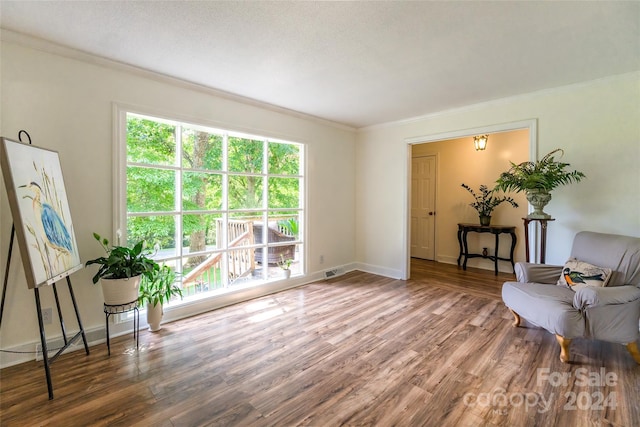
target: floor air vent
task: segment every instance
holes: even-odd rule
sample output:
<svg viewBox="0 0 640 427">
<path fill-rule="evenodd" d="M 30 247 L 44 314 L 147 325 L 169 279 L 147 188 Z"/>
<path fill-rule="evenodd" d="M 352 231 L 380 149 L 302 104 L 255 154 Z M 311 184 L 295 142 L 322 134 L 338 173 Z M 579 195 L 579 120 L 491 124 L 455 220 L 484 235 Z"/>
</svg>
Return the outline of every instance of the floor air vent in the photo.
<svg viewBox="0 0 640 427">
<path fill-rule="evenodd" d="M 336 276 L 340 274 L 339 269 L 332 269 L 334 270 L 329 270 L 325 271 L 325 278 L 331 278 Z"/>
</svg>

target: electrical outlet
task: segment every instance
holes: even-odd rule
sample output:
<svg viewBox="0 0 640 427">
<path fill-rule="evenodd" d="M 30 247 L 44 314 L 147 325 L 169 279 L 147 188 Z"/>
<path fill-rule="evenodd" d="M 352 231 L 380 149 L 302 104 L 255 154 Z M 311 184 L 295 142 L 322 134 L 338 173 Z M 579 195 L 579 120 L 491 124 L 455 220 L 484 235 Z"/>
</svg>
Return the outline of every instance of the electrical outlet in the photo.
<svg viewBox="0 0 640 427">
<path fill-rule="evenodd" d="M 48 307 L 50 308 L 46 308 L 42 309 L 42 316 L 43 324 L 52 324 L 52 308 Z"/>
<path fill-rule="evenodd" d="M 320 255 L 320 260 L 319 258 L 320 264 L 322 264 L 324 263 L 324 255 Z"/>
</svg>

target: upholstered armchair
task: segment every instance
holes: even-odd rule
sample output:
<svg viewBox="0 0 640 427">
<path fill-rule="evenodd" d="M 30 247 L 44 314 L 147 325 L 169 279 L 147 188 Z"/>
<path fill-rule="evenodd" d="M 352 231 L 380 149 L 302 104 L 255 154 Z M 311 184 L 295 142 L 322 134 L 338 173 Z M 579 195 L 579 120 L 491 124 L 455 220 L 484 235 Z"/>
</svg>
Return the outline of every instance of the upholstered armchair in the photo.
<svg viewBox="0 0 640 427">
<path fill-rule="evenodd" d="M 571 261 L 564 266 L 556 266 L 527 263 L 516 263 L 515 268 L 517 282 L 507 282 L 503 284 L 502 299 L 514 316 L 514 326 L 520 326 L 522 318 L 555 334 L 560 347 L 560 358 L 562 362 L 569 362 L 571 339 L 581 337 L 623 344 L 637 363 L 640 364 L 640 354 L 638 347 L 640 312 L 640 238 L 590 232 L 580 232 L 575 236 L 571 252 Z"/>
</svg>

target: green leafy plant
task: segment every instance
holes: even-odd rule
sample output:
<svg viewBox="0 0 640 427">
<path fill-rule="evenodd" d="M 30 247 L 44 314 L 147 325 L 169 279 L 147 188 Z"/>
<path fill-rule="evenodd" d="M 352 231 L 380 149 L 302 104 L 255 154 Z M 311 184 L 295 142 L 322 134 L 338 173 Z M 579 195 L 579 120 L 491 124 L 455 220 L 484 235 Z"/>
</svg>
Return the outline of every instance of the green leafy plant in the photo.
<svg viewBox="0 0 640 427">
<path fill-rule="evenodd" d="M 100 265 L 98 272 L 93 276 L 92 280 L 95 285 L 101 278 L 110 279 L 121 279 L 134 277 L 140 275 L 148 276 L 159 269 L 159 265 L 150 257 L 151 252 L 145 247 L 145 241 L 140 241 L 131 248 L 122 246 L 110 246 L 108 239 L 102 237 L 96 233 L 92 233 L 94 237 L 104 249 L 107 255 L 102 257 L 90 260 L 85 263 L 85 267 L 94 264 Z"/>
<path fill-rule="evenodd" d="M 147 303 L 156 306 L 158 303 L 162 305 L 170 300 L 174 296 L 178 296 L 183 297 L 182 289 L 175 284 L 177 275 L 169 266 L 164 265 L 147 275 L 143 276 L 140 286 L 139 295 L 139 302 L 141 305 Z"/>
<path fill-rule="evenodd" d="M 287 234 L 298 237 L 297 236 L 299 231 L 299 224 L 297 218 L 287 218 L 289 219 L 285 219 L 278 221 L 278 223 L 279 227 L 287 231 Z"/>
<path fill-rule="evenodd" d="M 513 198 L 506 196 L 495 196 L 497 189 L 489 189 L 485 184 L 479 186 L 479 194 L 466 184 L 462 183 L 461 186 L 469 192 L 474 197 L 475 201 L 469 204 L 472 207 L 477 211 L 480 216 L 490 216 L 493 210 L 502 203 L 506 202 L 511 204 L 515 208 L 519 207 Z"/>
<path fill-rule="evenodd" d="M 513 190 L 517 192 L 523 191 L 536 190 L 545 192 L 549 192 L 559 186 L 581 181 L 585 176 L 583 173 L 576 170 L 571 171 L 566 170 L 571 164 L 560 162 L 555 159 L 556 154 L 559 153 L 561 157 L 565 152 L 561 149 L 555 149 L 536 162 L 528 161 L 517 164 L 510 162 L 511 166 L 509 170 L 502 173 L 496 182 L 496 189 L 507 191 Z"/>
<path fill-rule="evenodd" d="M 280 256 L 281 260 L 278 264 L 282 270 L 289 270 L 292 262 L 292 259 L 284 258 L 285 257 L 281 254 Z"/>
</svg>

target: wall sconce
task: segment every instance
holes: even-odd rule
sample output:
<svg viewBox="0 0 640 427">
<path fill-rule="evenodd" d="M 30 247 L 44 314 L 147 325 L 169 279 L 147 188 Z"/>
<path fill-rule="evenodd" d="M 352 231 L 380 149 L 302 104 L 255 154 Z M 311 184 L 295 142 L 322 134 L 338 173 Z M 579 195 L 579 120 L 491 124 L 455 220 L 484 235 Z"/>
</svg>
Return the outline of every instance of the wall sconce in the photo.
<svg viewBox="0 0 640 427">
<path fill-rule="evenodd" d="M 479 136 L 474 136 L 474 146 L 476 151 L 481 151 L 486 149 L 487 144 L 489 135 L 477 135 Z"/>
</svg>

